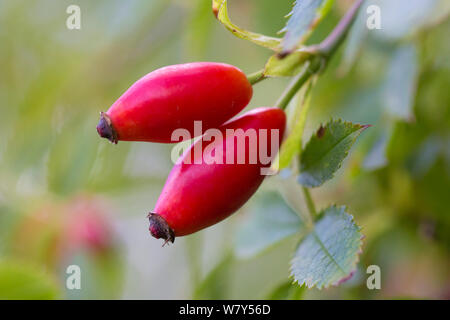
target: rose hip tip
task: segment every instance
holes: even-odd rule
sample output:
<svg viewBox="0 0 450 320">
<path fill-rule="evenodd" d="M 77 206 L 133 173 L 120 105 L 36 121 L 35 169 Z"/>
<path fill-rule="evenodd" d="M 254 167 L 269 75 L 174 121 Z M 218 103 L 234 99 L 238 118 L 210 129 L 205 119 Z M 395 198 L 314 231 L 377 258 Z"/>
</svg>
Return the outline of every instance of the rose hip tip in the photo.
<svg viewBox="0 0 450 320">
<path fill-rule="evenodd" d="M 164 218 L 159 215 L 155 213 L 150 212 L 147 217 L 148 217 L 150 223 L 149 228 L 150 233 L 154 238 L 159 239 L 161 238 L 165 240 L 163 246 L 169 242 L 175 243 L 174 242 L 175 238 L 175 234 L 174 232 L 167 223 Z"/>
<path fill-rule="evenodd" d="M 103 112 L 101 112 L 100 116 L 101 114 L 100 120 L 97 126 L 97 131 L 100 136 L 100 137 L 105 138 L 112 142 L 113 143 L 117 144 L 118 141 L 117 134 L 112 125 L 111 120 L 107 114 Z"/>
</svg>

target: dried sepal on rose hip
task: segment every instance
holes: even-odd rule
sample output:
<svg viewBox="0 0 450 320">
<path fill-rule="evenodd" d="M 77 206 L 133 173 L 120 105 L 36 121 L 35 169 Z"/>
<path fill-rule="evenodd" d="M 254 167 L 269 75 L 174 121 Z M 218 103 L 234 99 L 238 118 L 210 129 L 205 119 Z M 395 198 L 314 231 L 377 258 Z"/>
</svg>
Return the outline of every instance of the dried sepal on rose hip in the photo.
<svg viewBox="0 0 450 320">
<path fill-rule="evenodd" d="M 111 106 L 107 112 L 102 112 L 97 128 L 98 134 L 116 144 L 119 140 L 128 141 L 141 141 L 167 143 L 179 142 L 179 140 L 172 141 L 172 133 L 177 129 L 187 129 L 193 137 L 200 134 L 194 132 L 194 121 L 201 121 L 203 130 L 210 128 L 216 128 L 240 112 L 250 102 L 253 92 L 252 87 L 244 73 L 236 67 L 227 64 L 208 62 L 197 62 L 164 67 L 148 74 L 135 83 Z"/>
<path fill-rule="evenodd" d="M 257 108 L 245 114 L 222 125 L 219 129 L 222 139 L 211 138 L 207 133 L 195 142 L 180 158 L 171 171 L 160 196 L 152 213 L 148 216 L 150 224 L 149 229 L 152 236 L 158 239 L 162 238 L 166 242 L 174 242 L 175 237 L 187 235 L 215 224 L 229 216 L 240 208 L 256 191 L 266 176 L 261 169 L 268 169 L 278 150 L 284 133 L 286 122 L 285 113 L 279 108 Z M 260 151 L 266 155 L 265 160 L 260 155 Z M 196 153 L 196 146 L 202 150 Z M 242 160 L 242 152 L 246 156 Z M 234 130 L 231 135 L 229 130 Z"/>
</svg>

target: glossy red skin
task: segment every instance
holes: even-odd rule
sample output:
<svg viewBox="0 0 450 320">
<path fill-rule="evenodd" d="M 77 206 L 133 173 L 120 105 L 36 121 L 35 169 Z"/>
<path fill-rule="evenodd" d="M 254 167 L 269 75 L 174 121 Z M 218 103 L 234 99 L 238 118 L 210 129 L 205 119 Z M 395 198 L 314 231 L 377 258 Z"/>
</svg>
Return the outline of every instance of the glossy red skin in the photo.
<svg viewBox="0 0 450 320">
<path fill-rule="evenodd" d="M 193 161 L 194 147 L 190 147 L 173 167 L 153 212 L 162 216 L 177 236 L 187 235 L 212 225 L 224 219 L 240 208 L 256 191 L 266 176 L 261 174 L 261 167 L 270 167 L 270 164 L 264 165 L 259 162 L 254 164 L 236 164 L 207 164 L 183 163 L 184 159 L 190 156 Z M 279 129 L 279 146 L 284 133 L 286 120 L 285 113 L 279 108 L 258 108 L 224 124 L 219 130 L 225 135 L 223 141 L 218 141 L 222 146 L 226 146 L 225 130 L 241 128 L 245 131 L 250 128 L 259 129 L 269 129 L 269 138 L 271 129 Z M 217 142 L 213 141 L 202 141 L 203 150 L 209 145 Z M 271 153 L 272 159 L 278 150 Z M 269 139 L 267 145 L 271 145 Z M 225 152 L 223 158 L 225 163 Z"/>
<path fill-rule="evenodd" d="M 200 62 L 169 66 L 153 71 L 136 82 L 114 103 L 106 113 L 109 117 L 116 132 L 118 140 L 158 142 L 167 143 L 180 141 L 172 141 L 171 136 L 174 129 L 183 128 L 188 129 L 192 137 L 194 137 L 194 120 L 202 121 L 203 130 L 219 126 L 238 113 L 248 104 L 252 96 L 252 87 L 244 73 L 236 67 L 222 63 Z"/>
</svg>

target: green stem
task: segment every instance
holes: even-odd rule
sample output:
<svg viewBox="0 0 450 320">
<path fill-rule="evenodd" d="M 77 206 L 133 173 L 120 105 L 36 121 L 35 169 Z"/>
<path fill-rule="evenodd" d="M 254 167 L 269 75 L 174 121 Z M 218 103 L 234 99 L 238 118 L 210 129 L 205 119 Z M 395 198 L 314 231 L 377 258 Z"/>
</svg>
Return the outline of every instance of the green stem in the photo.
<svg viewBox="0 0 450 320">
<path fill-rule="evenodd" d="M 317 214 L 316 212 L 315 205 L 310 193 L 309 189 L 305 187 L 302 187 L 303 192 L 306 204 L 309 212 L 312 217 L 313 217 Z"/>
<path fill-rule="evenodd" d="M 264 69 L 262 69 L 258 71 L 247 76 L 248 81 L 253 85 L 267 78 L 266 77 L 264 74 Z"/>
<path fill-rule="evenodd" d="M 300 113 L 299 122 L 301 121 L 301 133 L 302 137 L 299 142 L 300 146 L 302 144 L 304 128 L 306 121 L 307 115 L 311 104 L 309 102 L 310 96 L 310 92 L 314 84 L 315 80 L 313 77 L 309 82 L 305 92 L 304 100 L 302 109 Z M 304 196 L 305 202 L 307 206 L 308 210 L 307 217 L 308 215 L 308 220 L 307 226 L 311 229 L 313 228 L 314 222 L 313 224 L 315 213 L 316 215 L 315 205 L 308 188 L 302 187 L 302 189 Z M 298 155 L 298 159 L 302 158 L 301 157 L 301 149 Z"/>
<path fill-rule="evenodd" d="M 276 107 L 285 110 L 292 99 L 307 81 L 325 67 L 329 59 L 343 42 L 350 29 L 363 2 L 363 0 L 356 0 L 353 5 L 326 39 L 325 39 L 318 45 L 309 47 L 311 52 L 315 52 L 316 54 L 306 62 L 301 72 L 291 81 L 286 89 L 276 103 Z M 315 205 L 308 188 L 302 187 L 303 192 L 306 204 L 308 209 L 310 221 L 313 221 L 316 212 Z M 249 81 L 253 84 L 261 81 L 264 77 L 264 72 L 263 70 L 248 76 Z M 306 118 L 308 107 L 301 113 L 301 117 Z M 298 121 L 305 121 L 305 119 L 301 119 Z M 309 92 L 310 88 L 307 89 Z"/>
<path fill-rule="evenodd" d="M 318 57 L 314 57 L 313 59 L 305 63 L 303 70 L 293 79 L 278 100 L 275 106 L 284 110 L 295 95 L 305 83 L 309 80 L 311 76 L 315 74 L 321 69 L 322 63 L 322 59 Z"/>
<path fill-rule="evenodd" d="M 310 51 L 318 53 L 318 55 L 313 57 L 312 59 L 305 63 L 303 70 L 292 80 L 277 102 L 275 106 L 284 110 L 292 99 L 300 89 L 313 75 L 318 73 L 325 66 L 329 59 L 335 52 L 342 43 L 351 27 L 362 4 L 364 0 L 357 0 L 326 39 L 322 41 L 319 45 L 310 47 Z M 302 187 L 303 192 L 309 215 L 310 221 L 317 215 L 315 205 L 308 188 Z M 308 109 L 301 113 L 301 117 L 307 118 L 306 117 Z M 298 121 L 303 121 L 306 119 L 301 119 Z"/>
<path fill-rule="evenodd" d="M 327 57 L 331 56 L 341 44 L 344 40 L 349 31 L 364 0 L 356 0 L 352 6 L 347 12 L 327 38 L 322 41 L 317 47 L 318 52 Z"/>
</svg>

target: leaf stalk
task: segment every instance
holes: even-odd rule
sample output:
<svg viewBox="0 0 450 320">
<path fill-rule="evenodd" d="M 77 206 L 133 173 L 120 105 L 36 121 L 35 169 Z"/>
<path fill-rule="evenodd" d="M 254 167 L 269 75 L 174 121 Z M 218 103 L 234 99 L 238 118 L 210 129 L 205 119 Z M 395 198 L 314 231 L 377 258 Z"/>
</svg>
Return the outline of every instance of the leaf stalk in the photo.
<svg viewBox="0 0 450 320">
<path fill-rule="evenodd" d="M 264 74 L 264 69 L 262 69 L 258 71 L 248 75 L 247 78 L 251 85 L 253 85 L 267 78 Z"/>
<path fill-rule="evenodd" d="M 304 187 L 302 187 L 303 193 L 308 210 L 313 219 L 317 214 L 316 208 L 310 192 L 308 188 Z"/>
<path fill-rule="evenodd" d="M 310 78 L 313 75 L 320 71 L 323 65 L 323 59 L 319 57 L 313 57 L 312 59 L 305 63 L 305 65 L 301 72 L 293 79 L 278 100 L 275 106 L 284 110 L 285 110 L 289 103 L 295 95 L 301 88 Z"/>
<path fill-rule="evenodd" d="M 356 16 L 364 0 L 356 0 L 350 9 L 346 13 L 335 28 L 333 30 L 320 44 L 316 46 L 318 52 L 324 56 L 328 57 L 332 56 L 337 49 L 345 39 L 352 25 L 356 18 Z"/>
</svg>

